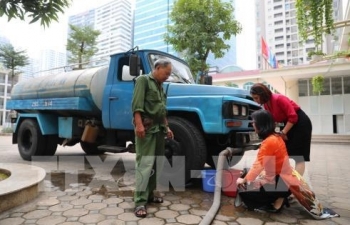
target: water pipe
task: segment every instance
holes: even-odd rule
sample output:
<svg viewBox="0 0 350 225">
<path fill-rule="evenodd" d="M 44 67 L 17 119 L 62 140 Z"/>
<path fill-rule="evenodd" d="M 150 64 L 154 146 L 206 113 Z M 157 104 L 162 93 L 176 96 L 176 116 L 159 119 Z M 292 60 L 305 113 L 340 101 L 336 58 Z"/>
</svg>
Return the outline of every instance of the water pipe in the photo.
<svg viewBox="0 0 350 225">
<path fill-rule="evenodd" d="M 199 225 L 210 225 L 216 214 L 220 206 L 221 198 L 222 178 L 222 172 L 225 165 L 225 161 L 229 156 L 233 156 L 239 153 L 243 150 L 242 149 L 227 147 L 227 148 L 220 152 L 219 156 L 218 157 L 218 161 L 216 171 L 215 183 L 215 187 L 213 203 L 207 214 L 205 216 Z"/>
</svg>

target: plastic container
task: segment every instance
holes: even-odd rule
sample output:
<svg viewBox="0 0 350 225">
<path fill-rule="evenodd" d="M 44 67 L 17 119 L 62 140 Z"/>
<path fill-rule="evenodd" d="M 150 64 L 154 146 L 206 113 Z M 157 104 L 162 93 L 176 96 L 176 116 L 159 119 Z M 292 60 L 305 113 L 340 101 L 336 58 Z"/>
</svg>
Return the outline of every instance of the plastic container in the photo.
<svg viewBox="0 0 350 225">
<path fill-rule="evenodd" d="M 202 178 L 202 180 L 203 190 L 207 192 L 214 192 L 215 190 L 215 188 L 216 170 L 211 169 L 201 170 Z"/>
<path fill-rule="evenodd" d="M 222 190 L 224 195 L 231 197 L 236 197 L 237 193 L 237 187 L 236 182 L 237 180 L 240 176 L 241 170 L 231 169 L 227 170 L 223 170 L 222 179 Z"/>
</svg>

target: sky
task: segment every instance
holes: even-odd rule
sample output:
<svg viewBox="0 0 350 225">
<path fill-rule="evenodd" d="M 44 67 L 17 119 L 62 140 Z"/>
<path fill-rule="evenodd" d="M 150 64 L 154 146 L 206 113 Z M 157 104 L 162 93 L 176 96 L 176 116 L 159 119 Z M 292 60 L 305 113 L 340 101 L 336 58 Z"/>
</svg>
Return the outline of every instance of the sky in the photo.
<svg viewBox="0 0 350 225">
<path fill-rule="evenodd" d="M 8 38 L 16 49 L 26 49 L 29 56 L 33 57 L 37 57 L 41 49 L 51 49 L 59 51 L 63 51 L 65 48 L 67 37 L 68 21 L 68 17 L 75 14 L 86 11 L 93 8 L 98 7 L 111 1 L 112 0 L 74 0 L 70 8 L 66 9 L 64 14 L 59 14 L 59 22 L 53 21 L 49 27 L 45 28 L 41 26 L 39 22 L 32 24 L 28 24 L 30 20 L 26 21 L 16 20 L 12 19 L 9 23 L 5 17 L 0 17 L 0 35 Z"/>
</svg>

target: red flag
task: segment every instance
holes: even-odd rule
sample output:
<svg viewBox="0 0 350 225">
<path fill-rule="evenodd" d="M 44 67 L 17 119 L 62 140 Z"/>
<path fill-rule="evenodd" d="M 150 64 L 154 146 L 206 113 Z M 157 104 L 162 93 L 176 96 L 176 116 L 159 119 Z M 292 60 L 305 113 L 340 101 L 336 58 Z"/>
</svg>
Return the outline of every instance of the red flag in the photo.
<svg viewBox="0 0 350 225">
<path fill-rule="evenodd" d="M 262 56 L 266 59 L 268 60 L 269 58 L 269 52 L 268 54 L 269 50 L 268 47 L 263 37 L 261 37 L 261 46 Z"/>
</svg>

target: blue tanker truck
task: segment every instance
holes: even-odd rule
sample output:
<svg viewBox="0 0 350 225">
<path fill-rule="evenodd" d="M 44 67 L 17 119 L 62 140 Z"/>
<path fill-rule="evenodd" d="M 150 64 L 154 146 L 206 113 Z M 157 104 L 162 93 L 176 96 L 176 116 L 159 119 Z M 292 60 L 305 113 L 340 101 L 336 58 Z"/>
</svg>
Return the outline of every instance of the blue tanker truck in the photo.
<svg viewBox="0 0 350 225">
<path fill-rule="evenodd" d="M 216 162 L 214 157 L 227 147 L 233 147 L 241 150 L 239 155 L 227 160 L 231 167 L 238 162 L 246 150 L 257 149 L 257 139 L 252 125 L 251 114 L 261 108 L 252 99 L 246 90 L 220 86 L 195 84 L 191 71 L 185 61 L 166 53 L 154 50 L 133 50 L 123 53 L 119 53 L 111 56 L 109 66 L 103 66 L 60 73 L 55 75 L 43 76 L 21 81 L 14 86 L 11 93 L 11 98 L 7 103 L 7 108 L 17 112 L 13 120 L 15 124 L 12 142 L 18 145 L 19 154 L 25 160 L 31 160 L 35 156 L 51 156 L 55 154 L 58 145 L 69 146 L 80 144 L 84 152 L 88 155 L 96 155 L 108 152 L 133 152 L 132 143 L 126 147 L 126 143 L 134 142 L 134 132 L 132 122 L 131 102 L 134 86 L 134 80 L 140 74 L 147 75 L 152 71 L 155 60 L 162 58 L 167 58 L 172 62 L 173 68 L 172 74 L 163 86 L 167 96 L 168 123 L 174 134 L 175 140 L 166 140 L 166 157 L 171 164 L 174 156 L 184 156 L 184 168 L 180 168 L 185 174 L 186 180 L 191 179 L 191 171 L 200 171 L 206 163 L 214 167 Z"/>
</svg>

